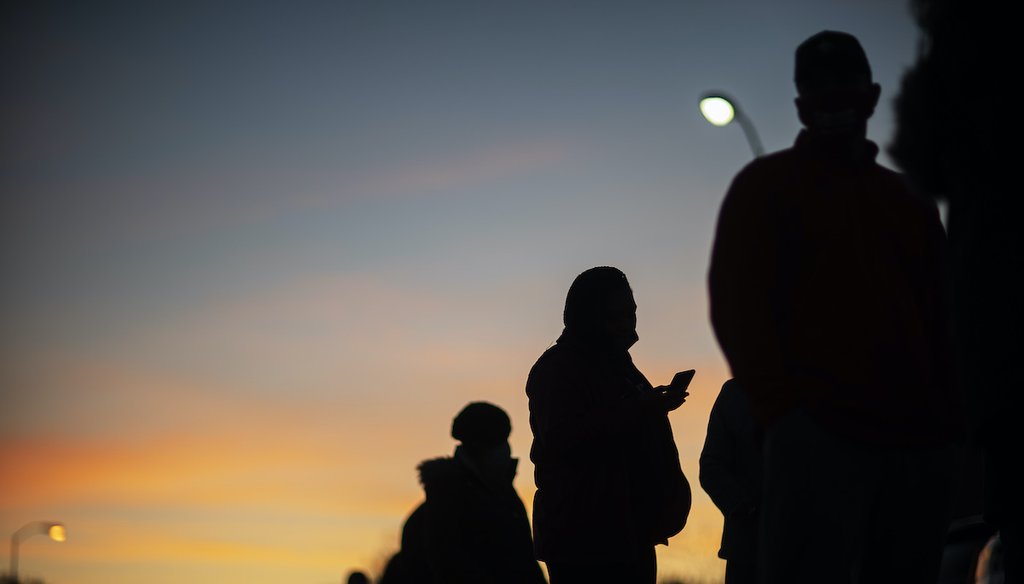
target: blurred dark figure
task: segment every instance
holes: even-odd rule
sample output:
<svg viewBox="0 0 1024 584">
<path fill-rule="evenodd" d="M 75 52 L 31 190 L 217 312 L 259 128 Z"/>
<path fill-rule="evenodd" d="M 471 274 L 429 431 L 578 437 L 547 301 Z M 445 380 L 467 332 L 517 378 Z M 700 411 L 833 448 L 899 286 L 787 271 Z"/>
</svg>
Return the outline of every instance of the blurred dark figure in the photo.
<svg viewBox="0 0 1024 584">
<path fill-rule="evenodd" d="M 391 555 L 384 567 L 377 584 L 404 584 L 407 582 L 402 571 L 402 553 L 399 551 Z"/>
<path fill-rule="evenodd" d="M 764 467 L 758 564 L 764 582 L 936 582 L 948 519 L 953 443 L 958 437 L 957 400 L 948 367 L 944 285 L 945 245 L 943 230 L 935 203 L 912 192 L 900 175 L 876 164 L 877 146 L 866 139 L 867 124 L 881 95 L 861 45 L 852 35 L 828 30 L 808 38 L 795 52 L 796 109 L 804 128 L 792 148 L 753 161 L 736 176 L 721 207 L 709 276 L 712 324 L 735 378 L 748 394 L 755 414 L 764 428 Z"/>
<path fill-rule="evenodd" d="M 1016 173 L 1020 159 L 1018 108 L 1010 88 L 1019 71 L 1019 19 L 1008 17 L 1005 4 L 982 0 L 917 0 L 911 3 L 924 37 L 918 62 L 905 76 L 896 104 L 897 132 L 889 153 L 921 189 L 948 203 L 947 224 L 951 250 L 952 324 L 958 376 L 967 397 L 970 445 L 983 453 L 984 519 L 999 529 L 1008 583 L 1024 583 L 1024 544 L 1022 538 L 1024 483 L 1018 468 L 1024 446 L 1020 429 L 1022 385 L 1019 364 L 1024 348 L 1024 285 L 1018 273 L 1024 257 L 1024 205 Z"/>
<path fill-rule="evenodd" d="M 353 571 L 347 576 L 346 580 L 346 584 L 372 584 L 369 578 L 363 571 Z"/>
<path fill-rule="evenodd" d="M 460 442 L 452 456 L 424 461 L 418 468 L 426 499 L 410 516 L 403 529 L 400 562 L 401 581 L 419 584 L 545 584 L 543 573 L 534 556 L 528 515 L 513 486 L 518 460 L 511 457 L 508 439 L 511 430 L 510 419 L 501 408 L 486 402 L 474 402 L 467 405 L 454 419 L 450 435 Z"/>
<path fill-rule="evenodd" d="M 747 395 L 733 378 L 724 384 L 711 410 L 705 442 L 700 458 L 700 484 L 724 515 L 724 525 L 719 557 L 726 560 L 725 584 L 755 584 L 757 580 L 756 560 L 757 556 L 758 516 L 761 493 L 761 466 L 762 432 L 755 419 Z"/>
<path fill-rule="evenodd" d="M 636 306 L 629 283 L 621 270 L 600 266 L 581 273 L 569 288 L 564 311 L 564 332 L 532 367 L 526 386 L 534 438 L 530 456 L 535 464 L 534 534 L 537 557 L 546 562 L 552 584 L 619 582 L 654 584 L 656 578 L 655 544 L 664 544 L 684 527 L 691 503 L 690 487 L 681 469 L 668 414 L 685 402 L 687 382 L 654 388 L 633 363 L 628 350 L 636 341 Z"/>
</svg>

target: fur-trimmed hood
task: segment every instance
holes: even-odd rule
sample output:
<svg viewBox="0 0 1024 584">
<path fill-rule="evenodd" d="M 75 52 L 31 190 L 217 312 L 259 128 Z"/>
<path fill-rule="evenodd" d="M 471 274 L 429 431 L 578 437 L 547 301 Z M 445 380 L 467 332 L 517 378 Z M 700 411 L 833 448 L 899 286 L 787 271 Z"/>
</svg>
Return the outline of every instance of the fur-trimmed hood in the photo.
<svg viewBox="0 0 1024 584">
<path fill-rule="evenodd" d="M 422 461 L 417 467 L 419 482 L 425 489 L 429 489 L 459 482 L 465 480 L 466 470 L 454 457 L 439 457 Z"/>
<path fill-rule="evenodd" d="M 489 467 L 487 461 L 479 461 L 470 457 L 459 449 L 456 449 L 455 456 L 434 458 L 423 461 L 417 468 L 420 482 L 426 492 L 453 489 L 465 489 L 469 484 L 483 490 L 499 493 L 512 488 L 512 481 L 516 474 L 519 459 L 511 458 L 491 462 Z"/>
</svg>

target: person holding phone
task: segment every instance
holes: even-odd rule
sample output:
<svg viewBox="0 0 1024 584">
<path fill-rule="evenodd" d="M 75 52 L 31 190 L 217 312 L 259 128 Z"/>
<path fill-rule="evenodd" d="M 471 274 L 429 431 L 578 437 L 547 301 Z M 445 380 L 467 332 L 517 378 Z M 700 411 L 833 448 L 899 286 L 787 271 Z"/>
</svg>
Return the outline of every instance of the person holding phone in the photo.
<svg viewBox="0 0 1024 584">
<path fill-rule="evenodd" d="M 633 363 L 628 350 L 638 340 L 635 300 L 626 276 L 614 267 L 596 267 L 579 274 L 567 293 L 563 318 L 565 327 L 557 342 L 540 357 L 530 372 L 526 386 L 533 439 L 531 458 L 535 466 L 534 541 L 537 557 L 546 563 L 552 584 L 605 581 L 654 584 L 657 578 L 655 546 L 683 530 L 691 504 L 691 488 L 681 469 L 668 414 L 684 403 L 694 370 L 678 373 L 670 385 L 654 387 Z"/>
</svg>

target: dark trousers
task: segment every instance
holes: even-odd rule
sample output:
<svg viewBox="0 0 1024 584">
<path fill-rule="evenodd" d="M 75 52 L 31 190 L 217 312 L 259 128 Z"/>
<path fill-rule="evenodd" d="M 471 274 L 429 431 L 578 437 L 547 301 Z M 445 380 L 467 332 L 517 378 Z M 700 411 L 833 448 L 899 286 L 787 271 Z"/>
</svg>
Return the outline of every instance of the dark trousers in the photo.
<svg viewBox="0 0 1024 584">
<path fill-rule="evenodd" d="M 744 561 L 733 559 L 728 559 L 726 565 L 724 584 L 757 584 L 758 580 L 758 576 L 755 561 L 751 560 Z"/>
<path fill-rule="evenodd" d="M 794 412 L 777 421 L 765 434 L 764 481 L 758 561 L 762 584 L 872 584 L 883 582 L 934 584 L 937 580 L 949 515 L 952 474 L 951 448 L 868 447 L 833 434 L 804 412 Z"/>
<path fill-rule="evenodd" d="M 657 579 L 657 564 L 655 551 L 652 547 L 640 554 L 634 561 L 616 561 L 616 558 L 609 558 L 605 561 L 596 562 L 547 562 L 550 584 L 655 584 Z"/>
</svg>

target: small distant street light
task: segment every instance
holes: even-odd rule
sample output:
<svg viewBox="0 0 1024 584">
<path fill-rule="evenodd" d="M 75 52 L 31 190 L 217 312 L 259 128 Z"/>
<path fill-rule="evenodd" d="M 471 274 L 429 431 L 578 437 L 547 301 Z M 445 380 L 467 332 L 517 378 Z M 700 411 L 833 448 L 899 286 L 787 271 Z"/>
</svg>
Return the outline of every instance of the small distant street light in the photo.
<svg viewBox="0 0 1024 584">
<path fill-rule="evenodd" d="M 25 539 L 33 535 L 41 534 L 45 534 L 54 541 L 58 542 L 62 542 L 66 541 L 66 529 L 64 525 L 58 522 L 36 521 L 27 524 L 15 531 L 11 538 L 10 573 L 10 577 L 17 582 L 18 564 L 18 553 L 21 540 Z"/>
<path fill-rule="evenodd" d="M 740 125 L 746 136 L 749 145 L 755 157 L 761 156 L 764 152 L 758 135 L 751 121 L 738 106 L 736 101 L 723 92 L 717 91 L 708 93 L 701 97 L 699 104 L 700 111 L 706 120 L 713 125 L 720 127 L 726 126 L 734 120 Z"/>
</svg>

